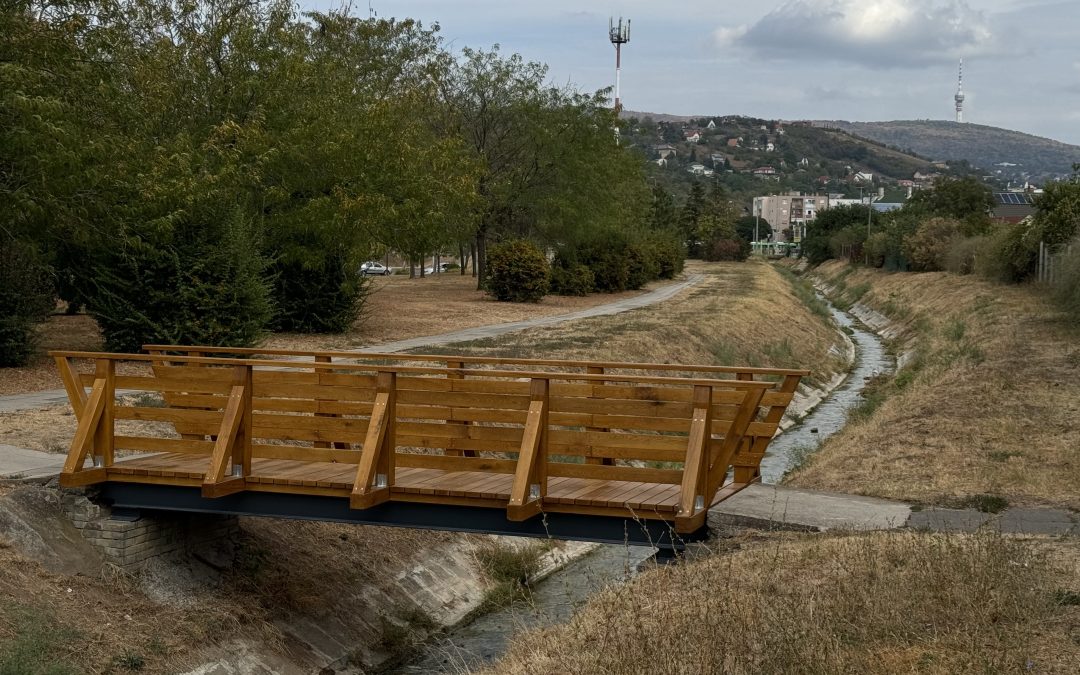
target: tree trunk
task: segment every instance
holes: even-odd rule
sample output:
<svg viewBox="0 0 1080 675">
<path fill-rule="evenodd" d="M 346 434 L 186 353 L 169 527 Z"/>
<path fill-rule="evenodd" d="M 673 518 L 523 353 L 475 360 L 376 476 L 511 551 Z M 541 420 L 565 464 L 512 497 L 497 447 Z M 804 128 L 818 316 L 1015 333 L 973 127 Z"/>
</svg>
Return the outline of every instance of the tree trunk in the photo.
<svg viewBox="0 0 1080 675">
<path fill-rule="evenodd" d="M 440 274 L 442 270 L 441 269 L 441 254 L 437 252 L 434 257 L 433 272 L 435 274 Z"/>
<path fill-rule="evenodd" d="M 415 260 L 410 255 L 409 259 L 410 275 L 410 279 L 416 278 L 416 271 Z"/>
<path fill-rule="evenodd" d="M 477 281 L 477 289 L 482 291 L 486 270 L 486 233 L 484 227 L 477 232 L 476 241 L 476 262 L 475 266 Z"/>
<path fill-rule="evenodd" d="M 477 277 L 477 249 L 475 241 L 471 241 L 470 244 L 470 257 L 472 265 L 471 270 L 471 276 Z"/>
<path fill-rule="evenodd" d="M 465 276 L 468 261 L 466 255 L 465 248 L 463 244 L 459 244 L 459 257 L 460 275 Z"/>
</svg>

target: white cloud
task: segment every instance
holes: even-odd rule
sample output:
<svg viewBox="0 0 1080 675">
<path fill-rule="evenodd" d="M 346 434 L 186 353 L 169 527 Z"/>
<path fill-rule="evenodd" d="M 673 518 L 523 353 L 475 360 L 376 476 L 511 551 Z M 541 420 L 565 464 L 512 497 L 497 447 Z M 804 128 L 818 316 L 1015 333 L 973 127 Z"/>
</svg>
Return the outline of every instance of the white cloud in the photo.
<svg viewBox="0 0 1080 675">
<path fill-rule="evenodd" d="M 986 13 L 971 8 L 965 0 L 789 0 L 749 27 L 717 29 L 714 33 L 718 45 L 751 49 L 758 57 L 784 59 L 824 58 L 882 68 L 919 66 L 950 61 L 962 56 L 985 54 L 994 48 L 995 37 Z"/>
</svg>

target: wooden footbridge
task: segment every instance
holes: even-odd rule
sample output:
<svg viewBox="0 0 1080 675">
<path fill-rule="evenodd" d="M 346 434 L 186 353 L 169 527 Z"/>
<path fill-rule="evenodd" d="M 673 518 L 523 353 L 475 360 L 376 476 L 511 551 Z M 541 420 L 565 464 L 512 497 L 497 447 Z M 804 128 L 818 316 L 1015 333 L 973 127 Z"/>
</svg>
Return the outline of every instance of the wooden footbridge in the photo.
<svg viewBox="0 0 1080 675">
<path fill-rule="evenodd" d="M 671 546 L 703 535 L 708 507 L 758 480 L 758 466 L 804 371 L 707 366 L 148 345 L 142 354 L 52 352 L 79 423 L 60 479 L 63 486 L 98 485 L 116 508 L 230 513 Z"/>
</svg>

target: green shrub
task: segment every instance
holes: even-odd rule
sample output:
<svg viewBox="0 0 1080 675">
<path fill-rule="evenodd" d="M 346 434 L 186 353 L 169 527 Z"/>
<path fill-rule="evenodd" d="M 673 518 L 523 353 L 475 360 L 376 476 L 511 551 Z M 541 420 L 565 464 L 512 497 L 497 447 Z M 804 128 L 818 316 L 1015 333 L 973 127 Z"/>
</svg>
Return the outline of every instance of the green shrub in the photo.
<svg viewBox="0 0 1080 675">
<path fill-rule="evenodd" d="M 578 262 L 587 266 L 594 274 L 594 288 L 597 292 L 610 293 L 623 291 L 628 287 L 629 267 L 627 258 L 625 238 L 617 235 L 605 242 L 605 237 L 599 236 L 579 246 L 577 252 Z"/>
<path fill-rule="evenodd" d="M 107 348 L 114 351 L 136 352 L 146 342 L 224 346 L 245 346 L 253 344 L 261 337 L 272 315 L 273 305 L 264 275 L 266 266 L 250 223 L 236 213 L 219 224 L 196 222 L 177 224 L 175 233 L 160 236 L 132 234 L 97 254 L 92 274 L 94 288 L 88 302 L 88 310 L 101 327 Z"/>
<path fill-rule="evenodd" d="M 491 247 L 487 254 L 487 291 L 498 300 L 516 302 L 539 302 L 549 291 L 549 266 L 545 255 L 536 245 L 524 240 L 511 240 Z"/>
<path fill-rule="evenodd" d="M 361 316 L 371 288 L 371 279 L 357 273 L 357 266 L 341 249 L 331 249 L 316 261 L 280 260 L 273 265 L 274 292 L 279 308 L 274 324 L 276 330 L 309 333 L 341 333 L 347 331 Z"/>
<path fill-rule="evenodd" d="M 551 291 L 557 295 L 570 296 L 585 296 L 593 290 L 594 282 L 593 272 L 586 265 L 574 264 L 569 267 L 557 264 L 551 268 Z"/>
<path fill-rule="evenodd" d="M 686 256 L 685 248 L 677 236 L 664 233 L 656 233 L 650 236 L 648 242 L 657 265 L 657 279 L 672 279 L 683 270 Z"/>
<path fill-rule="evenodd" d="M 887 233 L 878 231 L 872 234 L 867 240 L 864 246 L 864 250 L 870 266 L 880 268 L 885 264 L 886 257 L 889 251 L 889 239 Z"/>
<path fill-rule="evenodd" d="M 659 277 L 659 264 L 656 260 L 653 253 L 645 242 L 630 242 L 626 248 L 627 268 L 627 275 L 626 288 L 632 290 L 639 289 L 647 283 Z"/>
<path fill-rule="evenodd" d="M 940 271 L 945 269 L 945 262 L 954 241 L 960 237 L 960 224 L 952 219 L 936 217 L 921 222 L 914 233 L 905 239 L 904 248 L 911 267 L 915 271 Z"/>
<path fill-rule="evenodd" d="M 55 303 L 51 278 L 43 259 L 31 244 L 13 239 L 0 232 L 0 367 L 24 366 L 33 354 L 36 344 L 35 324 L 47 317 Z"/>
</svg>

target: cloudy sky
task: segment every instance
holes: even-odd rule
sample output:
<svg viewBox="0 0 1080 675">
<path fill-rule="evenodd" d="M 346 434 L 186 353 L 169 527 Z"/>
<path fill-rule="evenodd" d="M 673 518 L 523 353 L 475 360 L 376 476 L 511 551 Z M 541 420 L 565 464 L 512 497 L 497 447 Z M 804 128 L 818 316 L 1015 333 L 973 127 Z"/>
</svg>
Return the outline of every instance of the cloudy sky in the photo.
<svg viewBox="0 0 1080 675">
<path fill-rule="evenodd" d="M 606 38 L 608 15 L 632 18 L 631 42 L 623 52 L 622 97 L 626 109 L 681 114 L 744 114 L 766 118 L 871 121 L 899 119 L 952 119 L 959 57 L 964 57 L 965 118 L 971 122 L 1005 127 L 1080 144 L 1080 4 L 1075 0 L 694 0 L 680 2 L 638 1 L 496 0 L 371 0 L 379 17 L 409 17 L 441 24 L 443 37 L 455 48 L 501 44 L 502 48 L 548 64 L 553 81 L 594 89 L 613 85 L 614 51 Z M 340 5 L 340 0 L 303 0 L 303 6 L 322 9 Z M 367 13 L 367 0 L 353 0 L 354 13 Z"/>
</svg>

